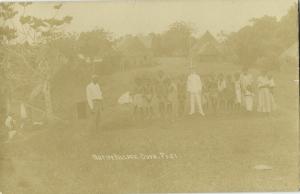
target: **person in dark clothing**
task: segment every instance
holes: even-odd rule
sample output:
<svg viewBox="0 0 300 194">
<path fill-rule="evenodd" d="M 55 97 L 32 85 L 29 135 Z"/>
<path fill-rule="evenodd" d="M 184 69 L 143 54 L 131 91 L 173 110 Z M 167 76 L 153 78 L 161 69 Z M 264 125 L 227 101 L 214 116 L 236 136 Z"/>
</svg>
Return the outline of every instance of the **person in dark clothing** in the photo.
<svg viewBox="0 0 300 194">
<path fill-rule="evenodd" d="M 185 77 L 180 75 L 179 80 L 177 84 L 178 96 L 178 116 L 183 116 L 186 110 L 186 93 L 187 93 Z"/>
</svg>

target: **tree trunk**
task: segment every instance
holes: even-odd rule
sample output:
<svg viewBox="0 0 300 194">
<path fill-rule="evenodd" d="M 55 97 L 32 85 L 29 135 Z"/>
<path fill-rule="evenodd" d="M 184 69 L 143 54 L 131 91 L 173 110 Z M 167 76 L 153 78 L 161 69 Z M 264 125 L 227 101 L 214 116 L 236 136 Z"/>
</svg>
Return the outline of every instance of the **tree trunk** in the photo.
<svg viewBox="0 0 300 194">
<path fill-rule="evenodd" d="M 6 108 L 5 106 L 6 110 L 6 114 L 10 114 L 12 112 L 12 108 L 10 107 L 12 107 L 11 102 L 12 104 L 12 91 L 10 83 L 8 83 L 7 86 L 6 91 L 6 95 L 5 99 L 6 103 Z"/>
<path fill-rule="evenodd" d="M 43 92 L 45 103 L 46 112 L 46 116 L 47 120 L 52 119 L 53 117 L 53 109 L 52 104 L 51 93 L 50 89 L 51 91 L 50 83 L 47 79 L 44 83 L 44 87 Z"/>
<path fill-rule="evenodd" d="M 1 87 L 0 89 L 0 129 L 3 126 L 6 118 L 7 112 L 7 98 L 5 92 Z"/>
</svg>

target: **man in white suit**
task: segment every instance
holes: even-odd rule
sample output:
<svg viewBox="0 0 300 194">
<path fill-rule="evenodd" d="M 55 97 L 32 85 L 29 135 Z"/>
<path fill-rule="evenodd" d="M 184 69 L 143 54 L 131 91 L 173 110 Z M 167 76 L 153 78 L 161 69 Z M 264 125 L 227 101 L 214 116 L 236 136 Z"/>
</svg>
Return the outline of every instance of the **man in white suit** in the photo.
<svg viewBox="0 0 300 194">
<path fill-rule="evenodd" d="M 191 67 L 191 72 L 187 80 L 187 91 L 189 92 L 190 96 L 190 112 L 189 114 L 191 115 L 195 113 L 195 106 L 199 107 L 198 108 L 198 112 L 203 116 L 205 115 L 202 108 L 201 96 L 202 88 L 202 83 L 199 75 L 198 75 L 193 67 Z"/>
</svg>

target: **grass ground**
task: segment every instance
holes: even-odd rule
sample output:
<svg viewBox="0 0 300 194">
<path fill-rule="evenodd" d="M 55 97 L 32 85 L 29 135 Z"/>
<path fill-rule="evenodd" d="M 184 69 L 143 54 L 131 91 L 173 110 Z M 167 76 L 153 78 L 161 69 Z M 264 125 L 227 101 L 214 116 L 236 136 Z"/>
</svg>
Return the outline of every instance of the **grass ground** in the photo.
<svg viewBox="0 0 300 194">
<path fill-rule="evenodd" d="M 33 136 L 27 140 L 1 145 L 3 155 L 0 166 L 0 188 L 3 193 L 31 194 L 50 193 L 68 194 L 91 193 L 109 193 L 178 192 L 265 191 L 293 191 L 298 190 L 299 183 L 298 156 L 298 85 L 293 81 L 298 78 L 296 72 L 288 73 L 275 73 L 274 76 L 277 84 L 276 99 L 280 109 L 270 117 L 247 116 L 234 114 L 230 115 L 210 116 L 203 118 L 199 116 L 185 117 L 173 123 L 167 123 L 159 121 L 135 124 L 131 119 L 126 108 L 117 106 L 115 102 L 118 96 L 130 87 L 130 80 L 136 71 L 115 74 L 103 83 L 104 93 L 108 99 L 102 126 L 102 130 L 94 131 L 87 129 L 87 120 L 73 121 L 65 125 L 53 126 L 48 129 L 34 131 Z M 178 155 L 176 159 L 94 161 L 92 154 L 114 154 L 145 154 L 149 155 L 162 153 Z M 238 70 L 236 66 L 212 64 L 208 66 L 201 64 L 198 68 L 206 74 L 209 70 L 225 71 L 230 69 L 234 71 Z M 165 59 L 162 65 L 155 68 L 167 70 L 172 73 L 186 71 L 185 67 L 179 62 L 171 68 L 168 64 L 170 59 Z M 253 167 L 263 164 L 270 166 L 272 170 L 257 170 Z"/>
</svg>

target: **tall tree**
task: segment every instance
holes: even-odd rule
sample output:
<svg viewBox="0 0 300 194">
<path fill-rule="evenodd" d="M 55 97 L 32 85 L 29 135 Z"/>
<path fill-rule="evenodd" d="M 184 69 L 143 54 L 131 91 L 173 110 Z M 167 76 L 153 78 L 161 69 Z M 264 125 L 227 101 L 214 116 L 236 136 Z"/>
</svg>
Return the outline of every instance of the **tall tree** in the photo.
<svg viewBox="0 0 300 194">
<path fill-rule="evenodd" d="M 281 45 L 285 48 L 289 47 L 298 40 L 298 31 L 299 31 L 298 27 L 299 23 L 298 18 L 298 5 L 297 3 L 293 3 L 295 4 L 291 6 L 287 14 L 282 17 L 279 22 L 279 26 L 277 31 L 275 32 L 276 34 L 276 36 Z"/>
<path fill-rule="evenodd" d="M 23 13 L 19 19 L 21 26 L 19 33 L 21 39 L 24 43 L 19 43 L 14 46 L 7 47 L 5 51 L 9 59 L 13 58 L 15 61 L 19 59 L 23 62 L 14 64 L 21 70 L 25 66 L 29 73 L 24 72 L 20 73 L 22 77 L 27 77 L 27 79 L 36 84 L 34 92 L 39 91 L 43 94 L 47 119 L 48 118 L 53 118 L 53 111 L 51 93 L 51 81 L 53 77 L 58 71 L 65 62 L 66 64 L 66 58 L 54 42 L 66 36 L 63 27 L 71 22 L 72 17 L 68 16 L 57 18 L 57 14 L 63 5 L 61 4 L 54 5 L 52 8 L 54 12 L 53 16 L 49 18 L 39 18 L 34 16 L 26 15 L 25 9 L 31 4 L 25 3 L 21 3 L 18 5 L 23 7 Z"/>
<path fill-rule="evenodd" d="M 95 73 L 96 71 L 96 64 L 95 62 L 98 58 L 98 60 L 102 60 L 105 56 L 109 55 L 112 50 L 113 46 L 113 42 L 111 38 L 111 34 L 108 32 L 102 29 L 98 29 L 91 31 L 87 32 L 83 32 L 80 34 L 78 42 L 79 46 L 79 50 L 83 57 L 87 59 L 89 66 L 90 64 L 89 69 L 90 73 Z"/>
<path fill-rule="evenodd" d="M 192 43 L 191 42 L 191 36 L 194 30 L 192 26 L 190 24 L 183 22 L 175 22 L 169 26 L 169 28 L 162 36 L 162 41 L 164 46 L 163 48 L 165 53 L 169 55 L 176 55 L 187 56 Z"/>
<path fill-rule="evenodd" d="M 241 65 L 248 66 L 254 66 L 254 65 L 265 68 L 275 68 L 279 67 L 279 58 L 278 58 L 281 53 L 295 42 L 297 41 L 298 25 L 297 5 L 295 3 L 290 9 L 287 14 L 278 21 L 276 17 L 265 16 L 258 18 L 254 18 L 250 20 L 251 24 L 246 26 L 242 28 L 237 32 L 232 33 L 228 35 L 226 41 L 225 39 L 225 44 L 227 48 L 233 51 L 232 53 L 236 54 L 237 58 L 238 58 L 237 62 Z"/>
<path fill-rule="evenodd" d="M 11 76 L 10 67 L 7 63 L 7 59 L 5 55 L 5 49 L 9 45 L 11 41 L 17 38 L 17 31 L 11 25 L 11 21 L 17 14 L 18 13 L 15 8 L 15 4 L 13 3 L 0 3 L 0 23 L 1 21 L 0 30 L 0 60 L 1 58 L 0 65 L 0 114 L 5 114 L 7 113 L 5 112 L 10 110 L 11 98 L 11 90 L 12 92 L 11 83 L 11 79 L 10 81 Z"/>
</svg>

